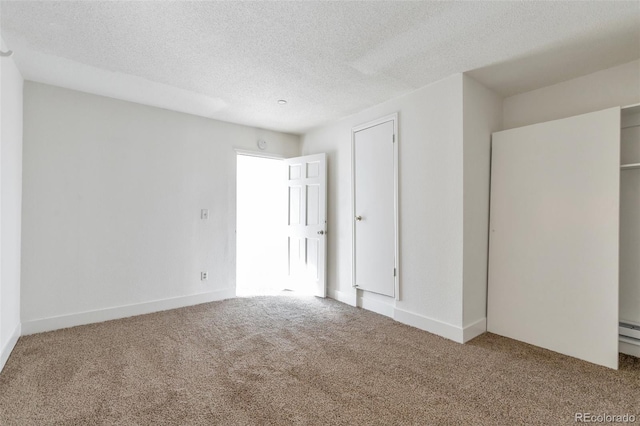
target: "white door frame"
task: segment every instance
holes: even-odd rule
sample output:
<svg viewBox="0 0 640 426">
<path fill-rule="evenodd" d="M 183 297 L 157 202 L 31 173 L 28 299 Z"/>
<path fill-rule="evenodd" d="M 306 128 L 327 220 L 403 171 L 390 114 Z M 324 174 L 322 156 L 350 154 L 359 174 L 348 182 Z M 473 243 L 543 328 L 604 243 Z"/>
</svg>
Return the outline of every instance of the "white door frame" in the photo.
<svg viewBox="0 0 640 426">
<path fill-rule="evenodd" d="M 286 158 L 283 155 L 264 152 L 262 151 L 256 151 L 239 148 L 233 148 L 237 155 L 249 156 L 256 157 L 272 159 L 283 160 Z"/>
<path fill-rule="evenodd" d="M 367 129 L 386 122 L 392 121 L 394 130 L 394 144 L 393 149 L 394 157 L 393 161 L 394 171 L 393 175 L 394 183 L 394 244 L 395 262 L 394 292 L 396 301 L 400 301 L 400 288 L 399 284 L 400 280 L 399 249 L 399 206 L 398 165 L 399 151 L 398 147 L 399 143 L 398 130 L 398 113 L 394 113 L 352 128 L 351 135 L 351 174 L 352 192 L 351 201 L 352 213 L 351 217 L 352 237 L 352 287 L 357 290 L 355 279 L 355 252 L 356 248 L 355 244 L 355 218 L 356 214 L 355 197 L 356 190 L 355 173 L 355 134 L 360 131 Z"/>
</svg>

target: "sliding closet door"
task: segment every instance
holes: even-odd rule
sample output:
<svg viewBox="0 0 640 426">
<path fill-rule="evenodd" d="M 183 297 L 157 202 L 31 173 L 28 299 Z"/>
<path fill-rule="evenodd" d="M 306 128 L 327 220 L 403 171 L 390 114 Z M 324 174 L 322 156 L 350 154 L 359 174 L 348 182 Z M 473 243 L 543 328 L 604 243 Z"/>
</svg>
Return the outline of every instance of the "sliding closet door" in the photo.
<svg viewBox="0 0 640 426">
<path fill-rule="evenodd" d="M 575 117 L 498 132 L 493 135 L 492 158 L 489 280 L 488 295 L 488 331 L 616 369 L 618 362 L 618 273 L 620 158 L 620 108 L 613 108 Z"/>
</svg>

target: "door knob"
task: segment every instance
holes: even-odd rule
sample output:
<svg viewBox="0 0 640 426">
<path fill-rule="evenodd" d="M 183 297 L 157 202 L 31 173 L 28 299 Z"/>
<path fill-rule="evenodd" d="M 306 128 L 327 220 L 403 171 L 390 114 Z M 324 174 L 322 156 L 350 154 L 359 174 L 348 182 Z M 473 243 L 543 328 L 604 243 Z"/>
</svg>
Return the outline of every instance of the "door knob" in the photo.
<svg viewBox="0 0 640 426">
<path fill-rule="evenodd" d="M 316 233 L 319 235 L 324 235 L 325 232 L 322 230 L 321 230 Z"/>
<path fill-rule="evenodd" d="M 356 216 L 355 219 L 356 221 L 360 221 L 362 220 L 362 216 Z"/>
</svg>

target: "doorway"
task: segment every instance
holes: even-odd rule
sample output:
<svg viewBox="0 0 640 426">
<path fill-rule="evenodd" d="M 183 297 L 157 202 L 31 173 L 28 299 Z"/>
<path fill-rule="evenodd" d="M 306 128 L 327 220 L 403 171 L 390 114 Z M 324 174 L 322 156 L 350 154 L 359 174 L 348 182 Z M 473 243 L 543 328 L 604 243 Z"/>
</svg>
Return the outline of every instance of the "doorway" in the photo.
<svg viewBox="0 0 640 426">
<path fill-rule="evenodd" d="M 287 240 L 282 236 L 286 233 L 287 203 L 287 194 L 284 189 L 285 169 L 282 159 L 268 158 L 237 154 L 237 184 L 236 291 L 237 297 L 280 294 L 286 288 L 287 257 L 288 253 Z"/>
</svg>

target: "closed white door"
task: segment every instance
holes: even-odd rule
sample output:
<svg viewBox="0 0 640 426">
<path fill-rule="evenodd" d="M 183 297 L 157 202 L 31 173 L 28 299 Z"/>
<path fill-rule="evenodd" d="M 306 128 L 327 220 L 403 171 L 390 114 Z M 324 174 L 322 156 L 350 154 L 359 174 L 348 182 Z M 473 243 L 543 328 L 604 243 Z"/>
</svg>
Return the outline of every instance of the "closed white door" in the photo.
<svg viewBox="0 0 640 426">
<path fill-rule="evenodd" d="M 353 274 L 354 286 L 358 289 L 393 297 L 397 295 L 396 286 L 397 271 L 396 258 L 396 173 L 395 166 L 397 159 L 395 134 L 397 119 L 396 115 L 353 129 L 352 149 L 353 161 L 353 242 Z"/>
<path fill-rule="evenodd" d="M 327 206 L 326 199 L 326 153 L 285 159 L 287 178 L 288 202 L 288 264 L 289 286 L 293 290 L 321 297 L 326 297 L 326 210 Z"/>
<path fill-rule="evenodd" d="M 488 301 L 488 331 L 612 368 L 618 367 L 618 271 L 620 159 L 620 108 L 613 108 L 602 111 L 495 133 L 492 142 L 491 202 Z"/>
</svg>

